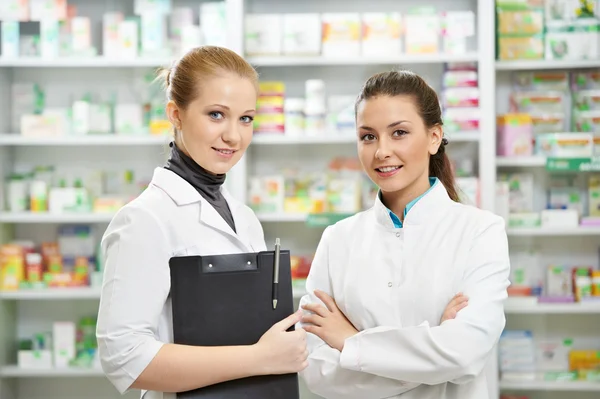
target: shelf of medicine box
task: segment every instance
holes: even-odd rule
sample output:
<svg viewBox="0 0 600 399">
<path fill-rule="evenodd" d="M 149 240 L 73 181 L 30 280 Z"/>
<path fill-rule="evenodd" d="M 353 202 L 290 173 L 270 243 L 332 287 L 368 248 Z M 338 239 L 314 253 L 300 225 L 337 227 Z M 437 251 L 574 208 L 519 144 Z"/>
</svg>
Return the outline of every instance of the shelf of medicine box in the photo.
<svg viewBox="0 0 600 399">
<path fill-rule="evenodd" d="M 434 64 L 452 62 L 477 62 L 479 58 L 478 52 L 468 52 L 464 54 L 447 54 L 443 53 L 429 54 L 404 54 L 392 57 L 386 56 L 322 56 L 249 56 L 245 58 L 252 64 L 257 67 L 303 66 L 322 66 L 333 65 L 337 66 L 352 65 L 392 65 L 415 64 Z"/>
<path fill-rule="evenodd" d="M 75 224 L 100 223 L 109 223 L 112 219 L 115 213 L 111 212 L 86 213 L 80 212 L 48 213 L 50 212 L 0 212 L 0 223 L 21 224 L 33 224 L 37 223 L 44 224 L 48 223 Z"/>
<path fill-rule="evenodd" d="M 571 391 L 600 392 L 600 382 L 578 381 L 555 381 L 533 380 L 530 381 L 526 380 L 500 380 L 500 389 L 505 391 L 509 390 L 522 391 Z"/>
<path fill-rule="evenodd" d="M 499 167 L 546 167 L 546 157 L 542 156 L 514 156 L 512 157 L 496 157 L 496 165 Z"/>
<path fill-rule="evenodd" d="M 176 57 L 156 58 L 131 58 L 133 59 L 121 58 L 89 57 L 62 57 L 50 58 L 32 57 L 10 58 L 4 58 L 0 57 L 0 67 L 36 67 L 49 68 L 53 67 L 60 68 L 82 68 L 86 67 L 91 68 L 142 68 L 166 66 L 170 66 Z"/>
<path fill-rule="evenodd" d="M 600 226 L 577 226 L 579 227 L 559 228 L 538 227 L 530 228 L 507 228 L 507 235 L 512 236 L 529 236 L 536 237 L 553 236 L 557 237 L 564 236 L 600 236 Z"/>
<path fill-rule="evenodd" d="M 53 378 L 60 377 L 104 377 L 105 375 L 101 369 L 95 368 L 74 368 L 76 367 L 68 368 L 23 368 L 13 365 L 9 366 L 0 367 L 0 377 L 5 378 L 42 378 L 49 377 Z"/>
<path fill-rule="evenodd" d="M 284 134 L 266 134 L 256 133 L 252 140 L 252 145 L 295 145 L 304 144 L 308 145 L 313 144 L 356 144 L 357 140 L 357 136 L 353 134 L 341 134 L 337 135 L 333 134 L 320 136 L 287 136 Z M 453 132 L 451 133 L 445 133 L 451 143 L 456 142 L 475 142 L 480 140 L 480 132 Z"/>
<path fill-rule="evenodd" d="M 12 291 L 0 291 L 0 299 L 5 300 L 23 301 L 46 300 L 96 300 L 100 299 L 101 289 L 99 288 L 83 287 L 85 288 L 58 288 L 36 289 L 24 289 Z M 306 290 L 302 287 L 295 287 L 293 289 L 293 296 L 295 299 L 299 299 L 306 294 Z"/>
<path fill-rule="evenodd" d="M 600 298 L 587 300 L 582 302 L 568 303 L 539 303 L 537 297 L 510 297 L 505 301 L 504 308 L 505 313 L 510 314 L 595 314 L 600 314 Z"/>
<path fill-rule="evenodd" d="M 0 134 L 0 146 L 98 146 L 149 145 L 167 145 L 171 138 L 171 136 L 143 134 L 113 134 L 67 135 L 59 137 L 29 137 L 18 134 Z"/>
<path fill-rule="evenodd" d="M 539 60 L 526 60 L 504 61 L 497 61 L 495 64 L 496 70 L 516 71 L 519 70 L 533 70 L 576 69 L 595 68 L 600 67 L 600 60 L 546 60 L 543 59 Z"/>
<path fill-rule="evenodd" d="M 339 213 L 318 213 L 314 214 L 294 213 L 257 213 L 258 219 L 262 222 L 286 223 L 287 222 L 304 223 L 309 227 L 325 227 L 331 225 L 352 215 L 353 214 Z"/>
<path fill-rule="evenodd" d="M 32 300 L 83 300 L 87 299 L 92 300 L 96 300 L 100 298 L 101 288 L 83 287 L 66 287 L 64 288 L 54 288 L 32 289 L 23 289 L 12 291 L 0 291 L 0 299 L 5 300 L 25 301 Z"/>
</svg>

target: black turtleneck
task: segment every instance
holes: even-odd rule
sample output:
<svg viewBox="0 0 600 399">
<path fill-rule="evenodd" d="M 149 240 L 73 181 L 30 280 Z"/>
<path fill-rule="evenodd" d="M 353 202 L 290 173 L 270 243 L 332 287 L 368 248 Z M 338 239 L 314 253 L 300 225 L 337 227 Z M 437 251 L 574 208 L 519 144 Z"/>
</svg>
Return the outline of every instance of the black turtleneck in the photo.
<svg viewBox="0 0 600 399">
<path fill-rule="evenodd" d="M 174 142 L 170 143 L 171 151 L 170 156 L 166 163 L 165 168 L 175 173 L 192 185 L 200 194 L 204 198 L 212 205 L 235 232 L 235 224 L 229 207 L 220 189 L 226 178 L 225 174 L 216 175 L 208 172 L 180 150 Z"/>
</svg>

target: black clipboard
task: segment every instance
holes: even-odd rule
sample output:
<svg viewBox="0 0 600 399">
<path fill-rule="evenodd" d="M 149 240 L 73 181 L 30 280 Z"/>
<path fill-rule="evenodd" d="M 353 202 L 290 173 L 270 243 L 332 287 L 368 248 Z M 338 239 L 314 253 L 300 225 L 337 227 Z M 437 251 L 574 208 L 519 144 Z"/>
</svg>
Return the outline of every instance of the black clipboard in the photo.
<svg viewBox="0 0 600 399">
<path fill-rule="evenodd" d="M 201 346 L 250 345 L 256 343 L 264 333 L 276 323 L 294 313 L 290 255 L 289 250 L 280 250 L 278 301 L 277 308 L 273 309 L 272 287 L 274 272 L 275 251 L 221 255 L 173 257 L 169 263 L 170 267 L 174 344 Z M 176 394 L 179 399 L 299 399 L 298 373 L 279 375 L 258 376 L 229 381 L 199 389 Z"/>
</svg>

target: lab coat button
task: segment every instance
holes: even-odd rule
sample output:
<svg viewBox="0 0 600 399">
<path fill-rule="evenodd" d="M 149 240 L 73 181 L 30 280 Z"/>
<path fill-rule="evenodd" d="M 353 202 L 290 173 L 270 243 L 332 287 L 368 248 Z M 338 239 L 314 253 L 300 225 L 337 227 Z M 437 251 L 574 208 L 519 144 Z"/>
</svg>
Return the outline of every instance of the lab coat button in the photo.
<svg viewBox="0 0 600 399">
<path fill-rule="evenodd" d="M 393 283 L 392 285 L 392 282 L 389 282 L 388 285 L 388 287 L 392 287 Z"/>
<path fill-rule="evenodd" d="M 397 234 L 396 232 L 396 237 L 400 237 L 401 235 L 402 234 L 398 232 Z"/>
</svg>

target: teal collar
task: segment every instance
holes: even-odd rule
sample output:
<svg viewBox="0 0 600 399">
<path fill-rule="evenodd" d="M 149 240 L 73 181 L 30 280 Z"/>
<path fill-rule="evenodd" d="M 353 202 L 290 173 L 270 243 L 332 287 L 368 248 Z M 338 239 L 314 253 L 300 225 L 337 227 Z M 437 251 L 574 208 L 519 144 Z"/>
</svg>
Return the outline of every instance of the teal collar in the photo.
<svg viewBox="0 0 600 399">
<path fill-rule="evenodd" d="M 424 196 L 431 191 L 431 190 L 440 180 L 436 177 L 429 177 L 430 184 L 430 188 L 424 193 L 408 203 L 403 212 L 404 220 L 407 214 L 414 205 Z M 402 228 L 403 226 L 402 222 L 399 217 L 390 210 L 386 208 L 393 223 L 395 228 Z M 381 199 L 381 192 L 380 194 L 380 201 Z"/>
</svg>

